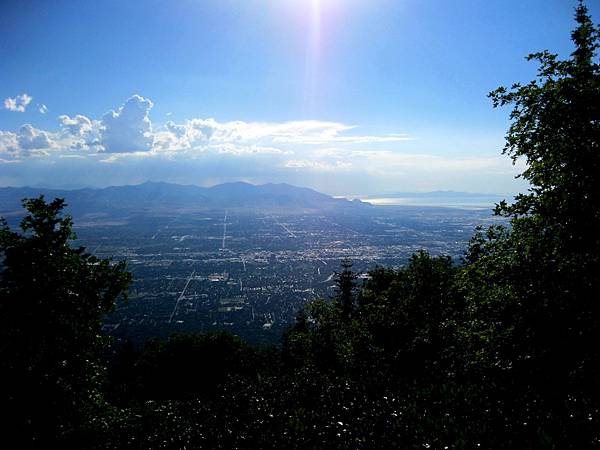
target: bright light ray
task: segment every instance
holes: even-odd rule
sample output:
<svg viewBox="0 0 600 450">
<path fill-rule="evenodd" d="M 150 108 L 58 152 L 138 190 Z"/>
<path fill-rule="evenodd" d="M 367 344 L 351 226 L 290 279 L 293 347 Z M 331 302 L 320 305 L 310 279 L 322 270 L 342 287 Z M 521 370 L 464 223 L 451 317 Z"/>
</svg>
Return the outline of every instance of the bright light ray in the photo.
<svg viewBox="0 0 600 450">
<path fill-rule="evenodd" d="M 304 112 L 310 114 L 315 108 L 316 97 L 318 90 L 318 84 L 319 68 L 321 53 L 321 32 L 322 10 L 320 0 L 311 0 L 310 11 L 310 17 L 309 34 L 306 45 L 305 66 L 304 95 Z"/>
</svg>

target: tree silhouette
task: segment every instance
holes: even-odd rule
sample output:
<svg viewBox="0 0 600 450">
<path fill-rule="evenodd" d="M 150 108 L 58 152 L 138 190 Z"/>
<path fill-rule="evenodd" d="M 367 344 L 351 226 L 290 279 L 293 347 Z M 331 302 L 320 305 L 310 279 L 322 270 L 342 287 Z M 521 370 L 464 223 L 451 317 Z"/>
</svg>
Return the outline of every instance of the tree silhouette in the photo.
<svg viewBox="0 0 600 450">
<path fill-rule="evenodd" d="M 336 298 L 343 311 L 346 316 L 350 316 L 355 306 L 355 300 L 356 280 L 358 276 L 352 269 L 353 263 L 348 259 L 343 259 L 340 264 L 342 271 L 336 274 L 335 280 L 337 293 L 336 294 Z"/>
<path fill-rule="evenodd" d="M 99 379 L 102 371 L 97 357 L 105 342 L 100 333 L 102 316 L 113 308 L 116 299 L 124 293 L 130 279 L 124 262 L 113 264 L 109 260 L 97 258 L 85 252 L 83 248 L 73 249 L 68 242 L 74 238 L 71 218 L 59 216 L 65 205 L 61 198 L 48 203 L 41 197 L 22 201 L 28 213 L 21 223 L 21 233 L 12 231 L 3 218 L 0 228 L 0 254 L 3 258 L 0 275 L 0 365 L 4 379 L 0 388 L 1 401 L 7 433 L 18 436 L 25 447 L 32 445 L 43 446 L 51 442 L 72 442 L 90 423 L 101 400 L 98 389 Z"/>
<path fill-rule="evenodd" d="M 494 227 L 474 237 L 467 255 L 463 281 L 471 315 L 466 332 L 478 346 L 480 366 L 493 387 L 485 392 L 493 406 L 489 409 L 496 412 L 496 427 L 512 415 L 510 434 L 517 440 L 547 441 L 560 448 L 576 445 L 575 435 L 588 445 L 597 437 L 599 404 L 596 392 L 600 391 L 599 351 L 595 344 L 600 338 L 600 161 L 600 68 L 595 59 L 600 37 L 599 28 L 593 24 L 584 3 L 580 2 L 575 15 L 577 27 L 571 35 L 575 48 L 569 59 L 562 60 L 547 51 L 529 55 L 528 59 L 539 61 L 538 77 L 527 85 L 514 84 L 511 89 L 499 88 L 490 94 L 495 106 L 513 105 L 504 151 L 514 159 L 525 158 L 526 167 L 521 176 L 532 185 L 528 193 L 517 196 L 512 204 L 501 202 L 496 208 L 497 214 L 510 218 L 510 228 Z"/>
</svg>

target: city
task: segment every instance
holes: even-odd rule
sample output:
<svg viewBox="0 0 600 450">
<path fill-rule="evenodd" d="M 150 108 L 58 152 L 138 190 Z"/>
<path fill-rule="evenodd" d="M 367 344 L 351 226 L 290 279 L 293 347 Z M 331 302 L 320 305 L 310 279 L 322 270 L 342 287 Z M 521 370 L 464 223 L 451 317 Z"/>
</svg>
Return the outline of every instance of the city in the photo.
<svg viewBox="0 0 600 450">
<path fill-rule="evenodd" d="M 400 267 L 415 252 L 424 249 L 435 255 L 450 255 L 458 263 L 476 226 L 489 224 L 496 220 L 488 209 L 463 209 L 423 207 L 378 206 L 354 211 L 264 211 L 245 208 L 189 212 L 157 213 L 148 212 L 117 218 L 90 218 L 76 223 L 77 245 L 83 245 L 96 256 L 126 259 L 134 277 L 128 301 L 119 303 L 116 312 L 106 319 L 105 330 L 120 338 L 130 338 L 139 343 L 152 336 L 166 336 L 173 332 L 227 330 L 256 343 L 274 343 L 293 321 L 297 313 L 308 301 L 318 298 L 331 298 L 335 293 L 335 274 L 342 259 L 349 259 L 364 279 L 368 270 L 377 266 Z"/>
</svg>

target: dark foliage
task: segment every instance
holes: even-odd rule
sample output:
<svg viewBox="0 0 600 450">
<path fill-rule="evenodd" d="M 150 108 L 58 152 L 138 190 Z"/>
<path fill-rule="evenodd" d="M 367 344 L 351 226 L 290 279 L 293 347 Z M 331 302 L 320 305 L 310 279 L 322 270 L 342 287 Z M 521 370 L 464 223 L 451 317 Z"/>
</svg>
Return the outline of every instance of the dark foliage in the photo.
<svg viewBox="0 0 600 450">
<path fill-rule="evenodd" d="M 0 275 L 0 366 L 3 379 L 0 389 L 1 404 L 7 432 L 3 439 L 7 439 L 12 435 L 17 436 L 24 446 L 35 445 L 46 446 L 50 442 L 70 442 L 86 429 L 97 425 L 93 423 L 102 402 L 98 388 L 102 372 L 97 357 L 106 340 L 100 336 L 102 315 L 113 308 L 116 299 L 124 292 L 130 279 L 124 263 L 114 264 L 85 253 L 84 248 L 72 249 L 68 241 L 73 238 L 71 219 L 59 217 L 65 203 L 59 198 L 47 204 L 43 197 L 23 201 L 28 214 L 21 223 L 22 233 L 14 232 L 3 221 L 0 228 L 0 253 L 3 258 Z"/>
<path fill-rule="evenodd" d="M 345 315 L 349 317 L 352 313 L 355 307 L 356 281 L 358 275 L 352 271 L 352 262 L 346 259 L 341 262 L 341 271 L 337 273 L 335 279 L 336 283 L 337 295 L 336 300 L 339 306 Z"/>
</svg>

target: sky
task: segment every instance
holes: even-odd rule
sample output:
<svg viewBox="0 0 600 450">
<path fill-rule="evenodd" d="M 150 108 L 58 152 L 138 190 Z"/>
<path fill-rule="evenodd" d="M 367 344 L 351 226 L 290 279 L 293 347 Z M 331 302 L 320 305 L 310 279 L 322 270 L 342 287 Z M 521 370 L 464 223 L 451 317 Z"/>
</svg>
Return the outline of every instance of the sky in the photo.
<svg viewBox="0 0 600 450">
<path fill-rule="evenodd" d="M 206 186 L 233 181 L 291 183 L 335 195 L 374 195 L 383 193 L 446 190 L 510 194 L 527 189 L 523 181 L 514 178 L 525 166 L 501 154 L 510 110 L 493 109 L 487 93 L 499 86 L 530 81 L 536 74 L 536 64 L 525 60 L 527 53 L 547 49 L 565 58 L 570 54 L 575 0 L 278 0 L 0 1 L 0 186 L 98 187 L 160 181 Z M 588 5 L 595 23 L 600 13 L 600 1 L 590 0 Z"/>
</svg>

